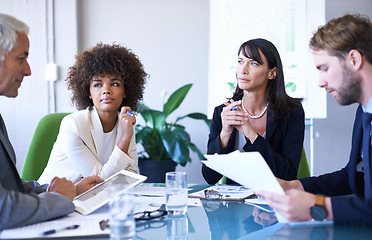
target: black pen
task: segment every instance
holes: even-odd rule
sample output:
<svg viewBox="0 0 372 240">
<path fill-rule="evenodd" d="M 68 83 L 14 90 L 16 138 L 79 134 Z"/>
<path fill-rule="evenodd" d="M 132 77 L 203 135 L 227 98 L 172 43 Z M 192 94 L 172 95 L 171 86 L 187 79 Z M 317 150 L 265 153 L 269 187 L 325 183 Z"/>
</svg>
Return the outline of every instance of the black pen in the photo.
<svg viewBox="0 0 372 240">
<path fill-rule="evenodd" d="M 43 235 L 48 235 L 56 233 L 61 231 L 68 230 L 72 230 L 76 229 L 80 227 L 80 225 L 75 225 L 77 224 L 70 226 L 60 229 L 54 229 L 43 232 Z"/>
</svg>

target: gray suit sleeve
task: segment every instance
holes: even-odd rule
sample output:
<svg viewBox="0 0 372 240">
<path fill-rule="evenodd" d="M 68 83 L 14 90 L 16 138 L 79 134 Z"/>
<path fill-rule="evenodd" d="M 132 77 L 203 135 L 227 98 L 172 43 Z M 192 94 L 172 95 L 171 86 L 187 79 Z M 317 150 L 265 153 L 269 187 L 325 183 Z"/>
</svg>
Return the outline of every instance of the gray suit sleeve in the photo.
<svg viewBox="0 0 372 240">
<path fill-rule="evenodd" d="M 58 193 L 42 192 L 46 187 L 47 185 L 40 185 L 37 183 L 32 181 L 30 182 L 24 182 L 25 189 L 27 193 L 23 193 L 15 191 L 10 191 L 6 189 L 0 184 L 0 217 L 0 230 L 14 227 L 18 227 L 44 221 L 66 215 L 74 211 L 74 205 L 71 200 Z M 31 186 L 33 183 L 33 190 Z"/>
</svg>

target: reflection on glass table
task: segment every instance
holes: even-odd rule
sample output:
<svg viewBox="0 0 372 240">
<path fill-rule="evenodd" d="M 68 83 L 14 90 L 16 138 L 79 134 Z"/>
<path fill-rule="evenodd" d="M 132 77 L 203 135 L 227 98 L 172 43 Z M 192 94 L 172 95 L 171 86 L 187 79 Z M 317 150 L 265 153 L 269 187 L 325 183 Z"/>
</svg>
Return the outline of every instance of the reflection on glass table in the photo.
<svg viewBox="0 0 372 240">
<path fill-rule="evenodd" d="M 274 214 L 264 213 L 259 213 L 258 209 L 250 205 L 245 204 L 244 202 L 212 201 L 202 201 L 204 209 L 207 215 L 211 234 L 211 240 L 230 239 L 237 239 L 240 237 L 255 231 L 260 230 L 268 226 L 276 223 L 277 221 Z M 263 216 L 262 220 L 260 217 Z M 256 216 L 252 215 L 255 214 Z"/>
<path fill-rule="evenodd" d="M 189 207 L 186 215 L 179 219 L 168 218 L 169 216 L 161 216 L 157 218 L 136 222 L 136 239 L 144 239 L 148 240 L 157 239 L 175 239 L 175 238 L 191 240 L 237 240 L 304 240 L 326 240 L 372 239 L 372 228 L 337 226 L 330 225 L 324 226 L 307 226 L 299 225 L 295 227 L 285 224 L 277 222 L 274 214 L 252 205 L 247 204 L 243 201 L 235 201 L 205 200 L 201 200 L 202 207 Z M 195 189 L 198 191 L 202 189 Z"/>
</svg>

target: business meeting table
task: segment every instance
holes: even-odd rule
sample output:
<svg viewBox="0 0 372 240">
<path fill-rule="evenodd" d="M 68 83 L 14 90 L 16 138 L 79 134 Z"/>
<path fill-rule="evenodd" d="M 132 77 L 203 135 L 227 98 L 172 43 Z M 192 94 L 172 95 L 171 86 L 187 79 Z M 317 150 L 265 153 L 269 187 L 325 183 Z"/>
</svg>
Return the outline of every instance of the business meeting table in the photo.
<svg viewBox="0 0 372 240">
<path fill-rule="evenodd" d="M 237 240 L 258 240 L 262 239 L 269 240 L 328 240 L 332 239 L 339 240 L 348 240 L 353 239 L 357 240 L 368 239 L 372 239 L 372 228 L 366 227 L 335 226 L 331 223 L 318 225 L 296 225 L 278 222 L 274 212 L 269 213 L 254 205 L 247 204 L 245 201 L 234 201 L 212 200 L 201 199 L 199 206 L 189 206 L 186 215 L 174 216 L 167 215 L 149 220 L 136 221 L 136 236 L 131 239 L 140 240 L 160 240 L 164 239 L 175 240 Z M 110 239 L 107 233 L 106 235 L 87 237 L 69 237 L 63 239 Z M 207 185 L 194 185 L 189 187 L 191 192 L 199 191 L 209 186 Z"/>
<path fill-rule="evenodd" d="M 364 227 L 335 226 L 331 224 L 314 226 L 315 225 L 302 225 L 294 226 L 284 223 L 278 223 L 274 215 L 268 213 L 264 220 L 257 218 L 257 212 L 263 212 L 256 207 L 248 204 L 243 201 L 233 201 L 207 200 L 201 199 L 202 207 L 188 207 L 187 215 L 178 217 L 165 216 L 155 219 L 136 222 L 136 237 L 132 239 L 161 240 L 161 239 L 216 240 L 258 240 L 262 239 L 269 240 L 327 240 L 333 239 L 337 240 L 364 239 L 372 239 L 372 228 Z M 108 235 L 103 237 L 77 238 L 78 239 L 110 239 Z M 193 187 L 195 191 L 207 186 L 197 185 Z"/>
</svg>

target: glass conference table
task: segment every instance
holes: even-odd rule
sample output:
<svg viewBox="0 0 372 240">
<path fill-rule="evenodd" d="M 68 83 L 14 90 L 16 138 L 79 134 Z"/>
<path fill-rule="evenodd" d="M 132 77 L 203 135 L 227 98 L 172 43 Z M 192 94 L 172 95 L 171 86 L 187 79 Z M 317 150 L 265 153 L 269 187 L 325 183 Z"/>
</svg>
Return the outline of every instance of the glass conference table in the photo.
<svg viewBox="0 0 372 240">
<path fill-rule="evenodd" d="M 270 240 L 276 239 L 281 240 L 289 239 L 302 240 L 357 239 L 372 239 L 372 228 L 325 225 L 321 226 L 298 226 L 294 227 L 287 224 L 277 222 L 275 216 L 270 219 L 265 221 L 254 217 L 258 211 L 257 207 L 244 203 L 246 202 L 210 200 L 201 200 L 203 207 L 189 207 L 186 216 L 176 217 L 165 216 L 157 219 L 136 222 L 136 239 L 143 240 L 161 239 L 216 240 L 249 240 L 247 239 L 257 240 L 261 239 Z M 91 238 L 78 238 L 81 239 L 109 239 L 109 237 L 93 237 Z M 193 187 L 195 191 L 207 186 L 198 185 Z"/>
</svg>

